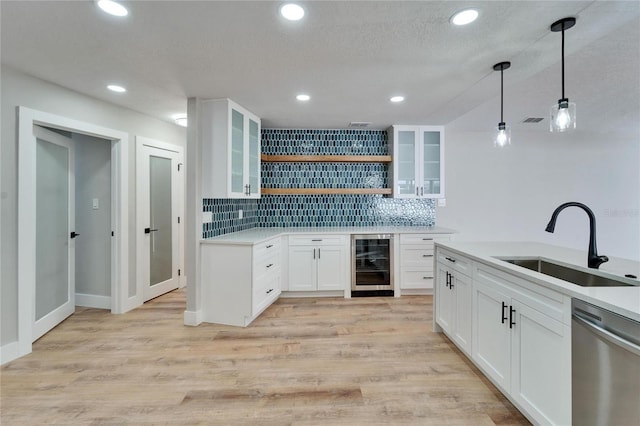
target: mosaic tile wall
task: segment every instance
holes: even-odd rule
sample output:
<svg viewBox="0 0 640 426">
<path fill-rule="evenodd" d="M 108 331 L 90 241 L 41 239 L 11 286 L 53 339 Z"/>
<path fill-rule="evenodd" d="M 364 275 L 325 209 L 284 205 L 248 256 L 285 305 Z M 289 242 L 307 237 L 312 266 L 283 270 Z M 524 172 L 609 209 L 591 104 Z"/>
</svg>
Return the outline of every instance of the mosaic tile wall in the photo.
<svg viewBox="0 0 640 426">
<path fill-rule="evenodd" d="M 258 218 L 261 226 L 272 227 L 288 226 L 293 227 L 318 226 L 431 226 L 435 224 L 435 203 L 432 199 L 409 200 L 385 198 L 380 195 L 292 195 L 288 196 L 263 196 L 258 203 Z"/>
<path fill-rule="evenodd" d="M 375 195 L 264 195 L 258 200 L 203 199 L 203 210 L 213 212 L 213 223 L 203 224 L 203 238 L 209 238 L 258 226 L 266 227 L 339 226 L 435 226 L 435 200 L 430 199 L 414 200 L 396 199 Z M 387 155 L 389 151 L 387 133 L 379 130 L 324 130 L 262 129 L 262 153 L 273 155 L 305 154 L 310 155 Z M 262 163 L 262 183 L 264 187 L 277 188 L 303 187 L 366 188 L 388 187 L 389 181 L 387 164 L 371 163 Z M 238 219 L 239 209 L 243 210 L 244 219 Z"/>
<path fill-rule="evenodd" d="M 253 199 L 244 200 L 242 199 L 203 199 L 203 212 L 212 212 L 213 219 L 212 223 L 203 223 L 203 238 L 211 238 L 216 236 L 260 226 L 258 222 L 257 210 L 258 210 L 257 200 Z M 243 218 L 239 220 L 238 215 L 238 210 L 243 210 Z"/>
</svg>

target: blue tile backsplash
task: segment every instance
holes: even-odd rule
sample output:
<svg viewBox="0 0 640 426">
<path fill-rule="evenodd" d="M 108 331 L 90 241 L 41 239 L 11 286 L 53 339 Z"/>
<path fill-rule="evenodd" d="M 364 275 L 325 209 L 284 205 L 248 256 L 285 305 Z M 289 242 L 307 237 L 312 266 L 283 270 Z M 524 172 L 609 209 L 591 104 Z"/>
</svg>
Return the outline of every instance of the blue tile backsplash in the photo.
<svg viewBox="0 0 640 426">
<path fill-rule="evenodd" d="M 259 200 L 203 199 L 203 210 L 213 212 L 213 223 L 203 224 L 203 238 L 209 238 L 254 227 L 351 226 L 435 226 L 435 199 L 397 199 L 374 195 L 263 195 Z M 389 155 L 387 131 L 371 130 L 311 130 L 289 129 L 262 129 L 262 153 L 272 155 Z M 379 163 L 270 163 L 262 162 L 262 186 L 269 188 L 381 188 L 389 186 L 388 165 Z M 239 209 L 243 210 L 243 219 L 238 218 Z"/>
</svg>

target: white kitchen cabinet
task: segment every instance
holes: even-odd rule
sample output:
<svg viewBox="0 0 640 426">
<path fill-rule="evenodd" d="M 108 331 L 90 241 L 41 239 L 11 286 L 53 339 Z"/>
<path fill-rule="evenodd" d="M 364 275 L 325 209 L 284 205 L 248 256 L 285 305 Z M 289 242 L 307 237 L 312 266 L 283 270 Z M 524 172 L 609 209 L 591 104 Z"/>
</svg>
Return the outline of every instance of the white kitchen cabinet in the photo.
<svg viewBox="0 0 640 426">
<path fill-rule="evenodd" d="M 392 173 L 393 198 L 444 198 L 444 126 L 406 126 L 394 125 L 388 131 L 390 143 L 393 152 Z"/>
<path fill-rule="evenodd" d="M 346 236 L 340 235 L 296 235 L 289 238 L 288 260 L 289 266 L 288 275 L 289 291 L 332 291 L 336 290 L 343 291 L 348 288 L 348 271 L 347 267 L 349 259 L 348 240 Z"/>
<path fill-rule="evenodd" d="M 435 299 L 436 307 L 436 321 L 449 337 L 467 354 L 471 354 L 471 341 L 472 289 L 472 278 L 460 270 L 466 271 L 466 265 L 471 265 L 471 261 L 460 256 L 438 250 L 437 273 L 437 285 Z M 459 268 L 458 265 L 465 265 Z"/>
<path fill-rule="evenodd" d="M 564 303 L 561 295 L 531 283 L 521 286 L 510 279 L 508 275 L 481 265 L 476 272 L 473 299 L 474 314 L 473 329 L 473 358 L 481 369 L 538 423 L 563 425 L 571 423 L 571 343 L 570 326 L 561 321 Z"/>
<path fill-rule="evenodd" d="M 280 236 L 257 244 L 213 244 L 203 243 L 201 247 L 202 313 L 203 321 L 207 322 L 239 326 L 247 326 L 278 298 L 281 292 L 281 249 Z"/>
<path fill-rule="evenodd" d="M 202 100 L 200 126 L 202 137 L 202 192 L 203 198 L 260 198 L 260 152 L 261 138 L 260 133 L 261 121 L 257 116 L 229 99 Z"/>
<path fill-rule="evenodd" d="M 401 290 L 410 290 L 403 292 L 408 294 L 411 290 L 432 291 L 434 285 L 433 281 L 434 275 L 434 241 L 439 240 L 448 240 L 450 235 L 436 234 L 400 234 L 400 269 L 399 273 Z"/>
</svg>

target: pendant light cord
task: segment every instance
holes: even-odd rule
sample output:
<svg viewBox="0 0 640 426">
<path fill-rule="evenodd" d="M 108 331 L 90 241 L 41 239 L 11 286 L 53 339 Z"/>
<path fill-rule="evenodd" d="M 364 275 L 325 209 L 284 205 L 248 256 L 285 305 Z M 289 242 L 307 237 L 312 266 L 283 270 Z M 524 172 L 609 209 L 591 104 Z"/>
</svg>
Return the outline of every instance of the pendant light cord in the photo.
<svg viewBox="0 0 640 426">
<path fill-rule="evenodd" d="M 504 102 L 503 97 L 503 71 L 504 71 L 501 67 L 501 122 L 504 122 L 503 115 L 503 106 Z"/>
<path fill-rule="evenodd" d="M 563 27 L 562 34 L 562 43 L 561 56 L 562 54 L 561 60 L 561 64 L 562 84 L 562 99 L 565 99 L 565 80 L 564 76 L 565 74 L 564 67 L 565 69 L 564 59 L 565 33 L 565 31 Z"/>
</svg>

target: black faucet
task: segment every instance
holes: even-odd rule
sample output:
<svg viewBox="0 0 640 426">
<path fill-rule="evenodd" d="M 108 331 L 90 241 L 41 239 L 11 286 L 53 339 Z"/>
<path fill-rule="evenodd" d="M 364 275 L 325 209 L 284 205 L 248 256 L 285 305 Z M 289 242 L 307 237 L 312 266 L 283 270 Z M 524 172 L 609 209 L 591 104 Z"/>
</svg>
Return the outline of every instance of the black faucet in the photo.
<svg viewBox="0 0 640 426">
<path fill-rule="evenodd" d="M 579 207 L 585 211 L 589 217 L 590 233 L 589 237 L 588 258 L 588 268 L 598 269 L 601 264 L 609 260 L 607 256 L 600 256 L 597 254 L 596 241 L 596 221 L 595 216 L 591 209 L 582 203 L 576 202 L 569 202 L 562 204 L 555 209 L 548 224 L 544 230 L 553 234 L 557 218 L 560 212 L 564 209 L 571 206 Z"/>
</svg>

